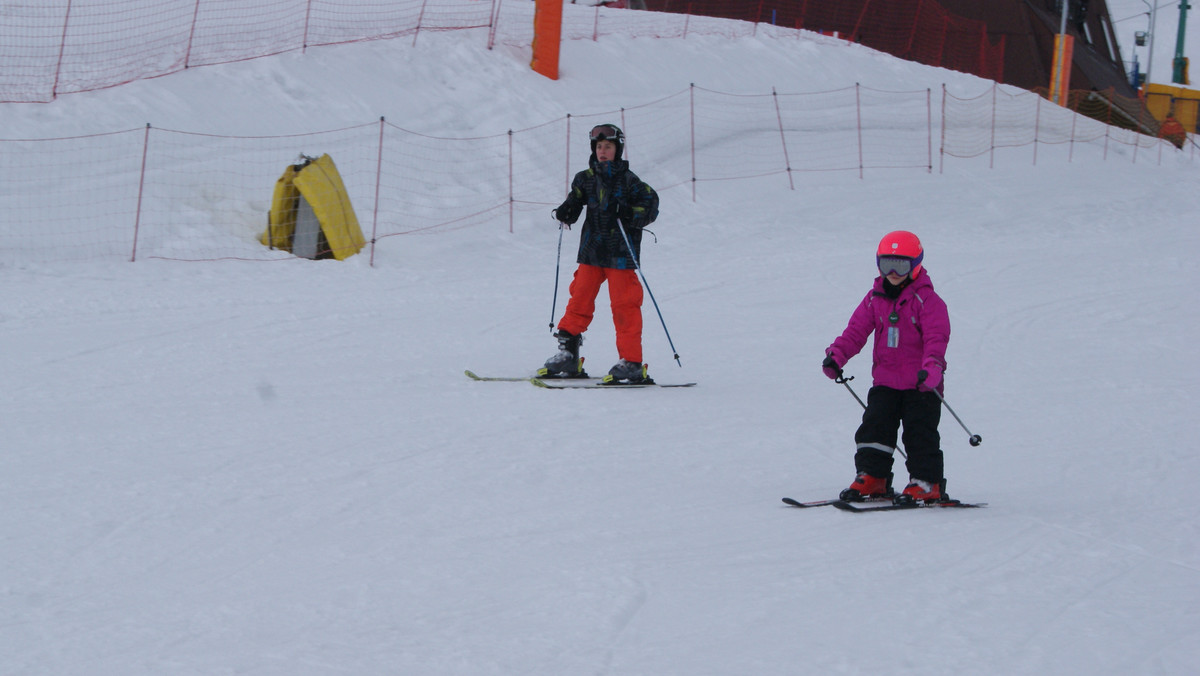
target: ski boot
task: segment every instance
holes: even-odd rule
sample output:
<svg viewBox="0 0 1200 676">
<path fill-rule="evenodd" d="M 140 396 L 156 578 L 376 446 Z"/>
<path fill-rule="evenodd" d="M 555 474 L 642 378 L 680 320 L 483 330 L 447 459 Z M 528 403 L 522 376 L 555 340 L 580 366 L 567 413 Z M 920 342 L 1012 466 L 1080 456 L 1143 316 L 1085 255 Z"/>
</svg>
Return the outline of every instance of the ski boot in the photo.
<svg viewBox="0 0 1200 676">
<path fill-rule="evenodd" d="M 559 344 L 559 352 L 547 360 L 542 368 L 537 371 L 537 378 L 588 378 L 587 374 L 583 368 L 583 360 L 579 355 L 582 336 L 573 334 L 560 329 L 554 335 Z"/>
<path fill-rule="evenodd" d="M 892 473 L 885 478 L 876 477 L 860 471 L 853 481 L 850 487 L 842 491 L 839 495 L 840 500 L 851 502 L 860 502 L 868 499 L 893 497 L 894 493 L 892 486 Z"/>
<path fill-rule="evenodd" d="M 606 385 L 647 384 L 654 384 L 653 380 L 647 376 L 647 365 L 622 359 L 612 367 L 607 375 L 602 379 L 601 384 Z"/>
<path fill-rule="evenodd" d="M 930 482 L 910 477 L 910 482 L 902 492 L 894 497 L 894 503 L 898 505 L 908 505 L 920 503 L 949 502 L 945 489 L 946 480 L 942 479 L 935 482 Z"/>
</svg>

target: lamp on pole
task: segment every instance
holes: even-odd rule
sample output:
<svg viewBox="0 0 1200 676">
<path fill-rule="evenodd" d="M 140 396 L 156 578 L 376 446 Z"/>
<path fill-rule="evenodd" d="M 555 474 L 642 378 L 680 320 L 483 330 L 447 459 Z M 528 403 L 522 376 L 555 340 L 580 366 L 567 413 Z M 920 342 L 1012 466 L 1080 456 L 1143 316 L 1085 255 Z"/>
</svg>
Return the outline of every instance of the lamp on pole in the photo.
<svg viewBox="0 0 1200 676">
<path fill-rule="evenodd" d="M 1157 0 L 1153 3 L 1143 0 L 1144 3 L 1150 8 L 1149 17 L 1148 33 L 1149 37 L 1149 47 L 1147 59 L 1145 82 L 1149 84 L 1151 80 L 1154 49 L 1155 27 Z"/>
</svg>

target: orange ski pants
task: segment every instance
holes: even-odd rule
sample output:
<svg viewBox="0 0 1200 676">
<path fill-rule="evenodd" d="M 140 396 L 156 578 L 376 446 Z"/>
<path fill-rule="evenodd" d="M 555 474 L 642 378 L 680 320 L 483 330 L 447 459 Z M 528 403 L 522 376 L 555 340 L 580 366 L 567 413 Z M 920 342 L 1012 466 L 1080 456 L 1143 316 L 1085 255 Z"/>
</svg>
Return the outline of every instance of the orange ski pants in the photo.
<svg viewBox="0 0 1200 676">
<path fill-rule="evenodd" d="M 569 288 L 570 297 L 563 316 L 558 325 L 559 329 L 578 335 L 586 331 L 594 317 L 596 298 L 603 283 L 607 280 L 616 336 L 616 345 L 620 359 L 641 364 L 642 360 L 641 334 L 643 326 L 641 308 L 643 301 L 643 291 L 635 269 L 618 269 L 579 264 Z"/>
</svg>

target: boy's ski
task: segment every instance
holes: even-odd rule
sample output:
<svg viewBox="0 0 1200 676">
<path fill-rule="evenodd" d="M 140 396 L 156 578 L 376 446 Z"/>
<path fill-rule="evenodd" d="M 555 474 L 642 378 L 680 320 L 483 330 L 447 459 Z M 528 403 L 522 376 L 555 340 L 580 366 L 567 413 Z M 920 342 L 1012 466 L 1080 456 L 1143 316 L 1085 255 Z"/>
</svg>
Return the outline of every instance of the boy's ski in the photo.
<svg viewBox="0 0 1200 676">
<path fill-rule="evenodd" d="M 528 378 L 529 382 L 538 387 L 549 389 L 613 389 L 652 388 L 656 387 L 663 388 L 688 387 L 696 386 L 696 382 L 682 383 L 660 383 L 654 382 L 632 383 L 622 383 L 618 382 L 606 383 L 599 379 L 592 378 L 586 379 L 570 379 L 550 380 L 538 378 Z"/>
<path fill-rule="evenodd" d="M 988 503 L 967 503 L 956 500 L 929 503 L 921 502 L 902 504 L 896 504 L 888 502 L 876 503 L 860 503 L 837 500 L 831 504 L 836 508 L 844 511 L 855 512 L 892 511 L 920 509 L 955 508 L 984 508 Z"/>
<path fill-rule="evenodd" d="M 491 377 L 479 376 L 470 370 L 466 370 L 465 375 L 474 380 L 479 381 L 509 381 L 513 382 L 528 381 L 531 376 L 515 377 Z"/>
</svg>

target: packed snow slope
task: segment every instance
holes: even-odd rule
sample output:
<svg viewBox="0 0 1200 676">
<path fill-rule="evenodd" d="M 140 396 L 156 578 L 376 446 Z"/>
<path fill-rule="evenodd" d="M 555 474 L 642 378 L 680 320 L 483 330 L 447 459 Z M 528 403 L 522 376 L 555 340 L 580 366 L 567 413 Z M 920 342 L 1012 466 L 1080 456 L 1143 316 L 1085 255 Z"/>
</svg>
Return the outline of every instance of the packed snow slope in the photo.
<svg viewBox="0 0 1200 676">
<path fill-rule="evenodd" d="M 555 350 L 549 333 L 558 231 L 547 217 L 508 232 L 503 224 L 408 238 L 401 254 L 370 268 L 362 255 L 345 262 L 10 264 L 0 268 L 0 396 L 6 441 L 0 459 L 0 673 L 8 675 L 417 674 L 471 676 L 833 674 L 1193 674 L 1200 659 L 1200 531 L 1187 481 L 1200 474 L 1195 288 L 1200 169 L 1183 154 L 1133 163 L 1128 151 L 1044 148 L 1036 167 L 1022 154 L 948 164 L 946 173 L 805 174 L 792 192 L 780 178 L 707 184 L 694 202 L 687 188 L 664 191 L 656 241 L 644 244 L 644 272 L 683 364 L 677 366 L 652 303 L 644 307 L 646 360 L 660 381 L 698 381 L 689 390 L 547 391 L 522 383 L 475 383 L 462 374 L 526 375 Z M 183 73 L 38 105 L 0 106 L 6 137 L 59 137 L 153 124 L 200 133 L 249 134 L 312 132 L 385 116 L 408 129 L 447 136 L 488 134 L 565 115 L 630 107 L 695 84 L 726 92 L 820 91 L 860 84 L 897 91 L 947 85 L 964 95 L 985 92 L 989 83 L 826 39 L 604 40 L 564 44 L 559 82 L 529 72 L 527 49 L 485 48 L 486 33 L 469 31 L 323 49 Z M 779 498 L 831 498 L 853 478 L 853 433 L 862 411 L 847 390 L 821 376 L 820 359 L 872 282 L 874 244 L 890 229 L 912 229 L 926 242 L 926 269 L 952 312 L 946 397 L 981 446 L 947 413 L 941 423 L 950 494 L 988 508 L 865 514 L 784 508 Z M 590 368 L 602 372 L 617 358 L 605 294 L 583 349 Z M 567 232 L 556 312 L 562 311 L 579 231 Z M 860 397 L 871 384 L 867 354 L 846 367 Z M 633 166 L 653 186 L 655 167 Z"/>
</svg>

